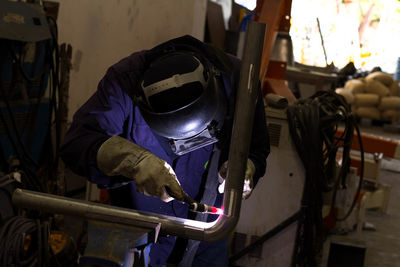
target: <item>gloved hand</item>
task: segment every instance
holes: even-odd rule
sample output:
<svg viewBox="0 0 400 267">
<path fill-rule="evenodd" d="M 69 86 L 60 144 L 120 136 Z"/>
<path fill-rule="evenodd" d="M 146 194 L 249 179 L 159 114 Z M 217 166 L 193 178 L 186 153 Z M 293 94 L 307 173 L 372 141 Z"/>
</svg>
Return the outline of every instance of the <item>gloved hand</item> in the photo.
<svg viewBox="0 0 400 267">
<path fill-rule="evenodd" d="M 244 199 L 246 199 L 250 197 L 253 187 L 253 177 L 255 173 L 255 166 L 253 162 L 249 159 L 248 158 L 245 174 L 245 178 L 242 197 Z M 220 184 L 217 190 L 221 193 L 225 192 L 224 191 L 225 183 L 225 179 L 227 175 L 228 167 L 228 161 L 227 161 L 222 164 L 218 174 L 218 177 Z"/>
<path fill-rule="evenodd" d="M 145 195 L 157 197 L 166 202 L 176 199 L 182 202 L 185 195 L 173 170 L 169 164 L 147 150 L 121 137 L 115 135 L 106 140 L 99 149 L 97 155 L 97 164 L 99 169 L 106 175 L 111 176 L 121 175 L 131 179 L 135 182 L 137 191 Z M 166 186 L 169 193 L 166 190 Z"/>
</svg>

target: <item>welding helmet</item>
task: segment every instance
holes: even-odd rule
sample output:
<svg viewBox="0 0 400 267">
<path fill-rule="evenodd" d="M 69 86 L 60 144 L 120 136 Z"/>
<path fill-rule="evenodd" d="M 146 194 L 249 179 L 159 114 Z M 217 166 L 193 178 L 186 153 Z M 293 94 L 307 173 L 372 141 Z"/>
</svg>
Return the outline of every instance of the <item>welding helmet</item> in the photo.
<svg viewBox="0 0 400 267">
<path fill-rule="evenodd" d="M 141 84 L 142 92 L 138 105 L 143 117 L 154 133 L 167 139 L 172 150 L 178 156 L 218 141 L 218 134 L 222 127 L 227 111 L 227 97 L 218 71 L 207 61 L 193 53 L 185 52 L 172 52 L 152 62 L 144 73 Z"/>
</svg>

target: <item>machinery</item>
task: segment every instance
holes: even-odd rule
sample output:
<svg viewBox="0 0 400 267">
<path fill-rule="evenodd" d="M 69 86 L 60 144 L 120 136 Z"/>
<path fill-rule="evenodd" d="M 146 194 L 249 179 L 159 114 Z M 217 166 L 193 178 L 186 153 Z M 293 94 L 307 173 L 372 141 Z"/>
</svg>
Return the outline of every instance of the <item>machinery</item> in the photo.
<svg viewBox="0 0 400 267">
<path fill-rule="evenodd" d="M 358 140 L 362 148 L 359 131 L 348 105 L 342 97 L 332 92 L 322 91 L 307 99 L 301 99 L 288 107 L 286 98 L 267 94 L 267 122 L 270 135 L 271 153 L 267 160 L 268 172 L 259 182 L 249 199 L 242 203 L 240 218 L 234 235 L 233 252 L 230 262 L 239 266 L 294 266 L 315 266 L 321 262 L 324 244 L 330 231 L 345 220 L 350 224 L 349 229 L 353 227 L 350 217 L 355 209 L 363 182 L 364 156 L 361 148 L 360 178 L 357 180 L 351 168 L 350 150 L 355 129 L 358 135 Z M 335 136 L 340 124 L 344 128 L 342 136 Z"/>
<path fill-rule="evenodd" d="M 279 109 L 267 105 L 266 111 L 267 117 L 267 124 L 270 136 L 271 152 L 267 160 L 267 172 L 259 181 L 250 198 L 242 202 L 240 217 L 233 239 L 233 254 L 230 261 L 237 266 L 291 266 L 294 252 L 301 206 L 305 176 L 304 168 L 292 141 L 289 131 L 286 112 L 286 108 Z"/>
<path fill-rule="evenodd" d="M 51 33 L 53 27 L 47 20 L 43 11 L 37 5 L 17 2 L 3 1 L 0 8 L 1 14 L 5 14 L 0 23 L 0 45 L 1 49 L 0 76 L 0 93 L 1 97 L 0 106 L 0 171 L 7 173 L 7 162 L 12 158 L 17 158 L 22 166 L 34 170 L 38 170 L 38 162 L 42 159 L 43 153 L 47 152 L 44 144 L 48 132 L 51 113 L 51 105 L 57 104 L 45 94 L 48 83 L 49 77 L 53 77 L 54 69 L 52 54 L 55 48 Z M 49 88 L 54 88 L 52 83 Z"/>
</svg>

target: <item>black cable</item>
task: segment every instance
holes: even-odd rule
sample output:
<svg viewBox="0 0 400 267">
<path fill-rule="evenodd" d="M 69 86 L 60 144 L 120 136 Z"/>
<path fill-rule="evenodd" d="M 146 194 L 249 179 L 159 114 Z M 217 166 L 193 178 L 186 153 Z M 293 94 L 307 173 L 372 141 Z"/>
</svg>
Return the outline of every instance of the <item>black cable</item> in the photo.
<svg viewBox="0 0 400 267">
<path fill-rule="evenodd" d="M 20 160 L 21 166 L 24 172 L 28 175 L 27 180 L 28 184 L 28 188 L 41 191 L 42 187 L 40 182 L 37 178 L 35 174 L 31 172 L 29 168 L 25 166 L 23 157 L 22 157 L 20 153 L 17 145 L 14 140 L 12 136 L 9 128 L 2 111 L 0 110 L 0 119 L 4 126 L 4 128 L 11 144 L 15 152 L 18 159 Z"/>
<path fill-rule="evenodd" d="M 362 188 L 364 173 L 364 151 L 363 147 L 362 140 L 359 128 L 355 121 L 354 117 L 353 117 L 355 128 L 357 134 L 360 150 L 360 155 L 361 161 L 359 181 L 357 188 L 357 190 L 352 203 L 349 209 L 342 218 L 340 218 L 336 217 L 336 215 L 334 211 L 334 207 L 336 200 L 336 196 L 337 190 L 334 191 L 331 207 L 331 212 L 330 212 L 337 221 L 342 221 L 346 220 L 354 209 L 357 203 Z"/>
<path fill-rule="evenodd" d="M 44 242 L 45 245 L 43 246 L 44 250 L 45 258 L 45 266 L 49 266 L 50 258 L 49 259 L 51 249 L 50 244 L 50 223 L 47 221 L 45 221 L 44 224 L 44 234 L 43 238 Z"/>
<path fill-rule="evenodd" d="M 10 218 L 4 222 L 0 230 L 0 260 L 1 266 L 27 266 L 32 264 L 36 259 L 36 253 L 34 252 L 30 255 L 26 255 L 24 248 L 26 238 L 28 234 L 32 236 L 33 233 L 37 230 L 37 226 L 34 220 L 21 216 L 16 216 Z"/>
<path fill-rule="evenodd" d="M 32 83 L 32 79 L 28 77 L 24 70 L 23 69 L 21 62 L 21 58 L 18 58 L 16 52 L 13 50 L 8 41 L 4 41 L 7 47 L 8 51 L 9 51 L 12 58 L 17 64 L 18 69 L 23 78 L 29 83 Z"/>
<path fill-rule="evenodd" d="M 34 214 L 35 219 L 29 218 L 29 215 L 11 217 L 4 221 L 0 227 L 0 266 L 32 266 L 45 267 L 50 266 L 50 257 L 54 257 L 56 265 L 61 267 L 61 265 L 51 249 L 49 244 L 50 232 L 50 222 L 48 217 L 38 217 L 38 214 Z"/>
<path fill-rule="evenodd" d="M 254 249 L 261 246 L 264 242 L 268 240 L 286 228 L 295 222 L 298 221 L 301 216 L 301 211 L 297 212 L 286 219 L 272 229 L 261 236 L 254 241 L 249 245 L 238 252 L 232 256 L 229 257 L 229 261 L 231 264 L 239 259 L 243 256 L 250 252 Z"/>
<path fill-rule="evenodd" d="M 315 256 L 321 251 L 325 233 L 322 221 L 323 192 L 333 191 L 333 199 L 331 205 L 333 210 L 337 190 L 345 185 L 345 180 L 350 169 L 350 153 L 354 131 L 354 128 L 359 133 L 355 120 L 351 113 L 350 107 L 341 95 L 329 91 L 320 91 L 307 99 L 301 99 L 292 105 L 288 107 L 287 111 L 290 134 L 306 171 L 306 175 L 302 203 L 304 218 L 298 230 L 295 259 L 298 266 L 316 266 Z M 336 220 L 343 220 L 347 218 L 354 208 L 362 185 L 363 173 L 361 173 L 359 185 L 356 196 L 351 207 L 344 217 Z M 339 173 L 336 178 L 336 154 L 340 147 L 343 147 L 342 162 Z M 340 123 L 344 123 L 345 127 L 343 132 L 340 136 L 336 135 Z"/>
<path fill-rule="evenodd" d="M 61 140 L 60 131 L 60 127 L 58 118 L 59 116 L 59 106 L 58 102 L 60 95 L 61 85 L 60 87 L 59 75 L 60 71 L 59 68 L 60 64 L 59 59 L 58 34 L 58 28 L 56 20 L 53 17 L 49 16 L 47 18 L 50 26 L 50 30 L 52 37 L 49 41 L 49 48 L 48 50 L 50 59 L 50 84 L 49 91 L 51 108 L 52 112 L 50 112 L 49 117 L 49 135 L 51 135 L 52 117 L 54 114 L 55 135 L 54 154 L 51 158 L 51 165 L 52 167 L 49 173 L 49 180 L 54 176 L 52 174 L 57 172 L 58 164 L 58 152 Z"/>
<path fill-rule="evenodd" d="M 37 254 L 38 266 L 41 267 L 42 265 L 42 249 L 43 251 L 42 244 L 42 232 L 40 220 L 36 219 L 37 231 L 37 235 L 38 245 L 37 249 L 38 253 Z"/>
<path fill-rule="evenodd" d="M 24 127 L 22 132 L 25 132 L 27 127 L 33 128 L 35 123 L 38 123 L 39 115 L 41 107 L 42 101 L 44 99 L 47 86 L 48 76 L 45 74 L 48 74 L 50 67 L 49 59 L 46 54 L 47 48 L 47 41 L 42 41 L 35 44 L 40 48 L 44 49 L 44 57 L 42 69 L 37 75 L 31 79 L 37 80 L 39 76 L 39 80 L 38 87 L 39 89 L 35 103 L 32 101 L 28 112 L 26 117 L 25 122 L 27 121 L 30 123 L 24 123 L 25 127 Z M 34 131 L 29 131 L 30 135 L 26 138 L 29 145 L 32 141 Z M 19 66 L 21 71 L 23 71 L 22 66 Z"/>
<path fill-rule="evenodd" d="M 38 164 L 33 159 L 27 149 L 20 135 L 18 128 L 16 124 L 15 118 L 8 99 L 6 92 L 2 86 L 0 86 L 0 88 L 3 98 L 3 100 L 6 105 L 6 106 L 11 123 L 13 127 L 16 138 L 21 148 L 24 153 L 24 155 L 35 168 L 38 168 Z M 4 124 L 8 123 L 5 120 Z"/>
<path fill-rule="evenodd" d="M 7 123 L 4 115 L 1 109 L 0 110 L 0 119 L 3 125 L 10 142 L 14 150 L 17 157 L 21 162 L 22 160 L 22 158 L 19 152 L 17 144 L 16 145 L 14 138 L 13 140 L 12 135 Z"/>
<path fill-rule="evenodd" d="M 31 189 L 42 191 L 44 190 L 44 188 L 39 180 L 36 176 L 37 176 L 25 162 L 25 157 L 35 169 L 39 169 L 39 165 L 30 155 L 25 145 L 25 142 L 22 141 L 21 136 L 15 122 L 15 118 L 14 117 L 8 101 L 6 93 L 2 87 L 1 89 L 4 96 L 8 112 L 10 115 L 10 120 L 13 126 L 14 131 L 16 135 L 17 140 L 20 145 L 22 149 L 23 154 L 17 157 L 21 160 L 20 161 L 21 165 L 27 175 L 33 177 L 33 178 L 39 186 L 35 186 L 37 187 Z M 15 52 L 12 48 L 8 42 L 5 43 L 13 59 L 18 66 L 19 71 L 28 84 L 28 85 L 32 83 L 32 81 L 23 70 L 22 65 Z M 35 114 L 38 115 L 41 101 L 43 95 L 46 88 L 44 84 L 45 75 L 44 74 L 46 70 L 50 64 L 45 63 L 43 69 L 39 75 L 42 76 L 41 82 L 40 83 L 41 87 L 41 91 L 39 95 L 38 99 L 36 103 Z M 12 138 L 14 138 L 10 134 L 9 137 L 13 142 Z M 46 48 L 45 51 L 49 51 Z M 34 120 L 29 120 L 32 122 Z M 27 124 L 25 122 L 25 127 Z M 45 62 L 49 60 L 45 60 Z M 29 109 L 32 110 L 32 108 Z M 28 120 L 28 118 L 25 119 Z"/>
</svg>

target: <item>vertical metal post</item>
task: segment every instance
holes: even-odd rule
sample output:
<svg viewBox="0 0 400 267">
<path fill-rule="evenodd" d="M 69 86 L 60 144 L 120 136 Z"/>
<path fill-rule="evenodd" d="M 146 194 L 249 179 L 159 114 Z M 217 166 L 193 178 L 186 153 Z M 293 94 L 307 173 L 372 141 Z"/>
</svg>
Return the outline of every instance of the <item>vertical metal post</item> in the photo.
<svg viewBox="0 0 400 267">
<path fill-rule="evenodd" d="M 239 88 L 237 94 L 232 136 L 230 148 L 229 158 L 228 175 L 225 186 L 224 209 L 226 215 L 233 218 L 236 222 L 239 218 L 244 179 L 252 132 L 254 117 L 254 112 L 258 94 L 258 90 L 263 47 L 264 47 L 265 24 L 250 21 L 248 25 L 242 63 L 239 84 Z"/>
</svg>

